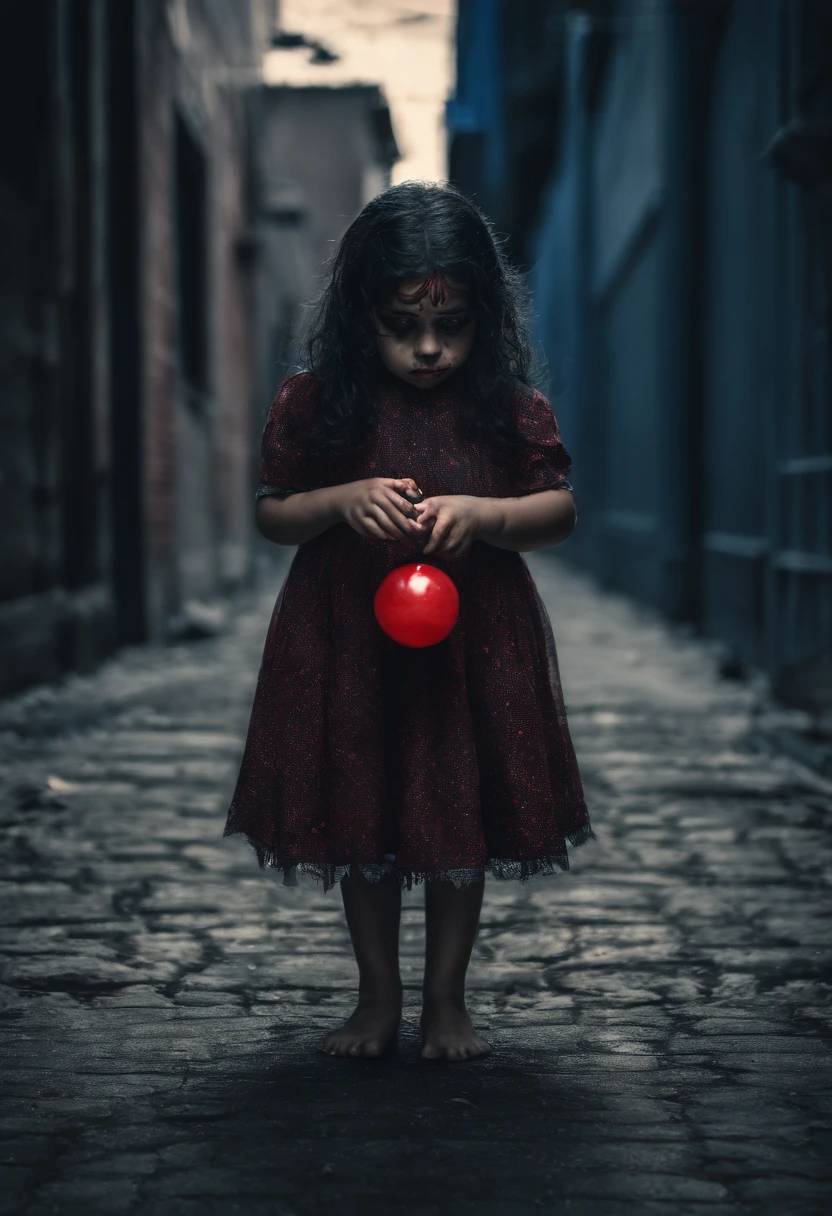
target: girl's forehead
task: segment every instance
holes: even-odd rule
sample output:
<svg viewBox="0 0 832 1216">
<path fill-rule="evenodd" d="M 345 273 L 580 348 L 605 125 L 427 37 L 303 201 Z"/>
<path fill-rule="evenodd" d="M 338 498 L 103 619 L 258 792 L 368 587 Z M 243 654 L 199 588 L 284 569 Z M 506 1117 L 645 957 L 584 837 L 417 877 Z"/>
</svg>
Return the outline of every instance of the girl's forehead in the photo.
<svg viewBox="0 0 832 1216">
<path fill-rule="evenodd" d="M 397 283 L 390 297 L 391 302 L 417 307 L 421 310 L 423 306 L 440 306 L 447 307 L 467 305 L 470 299 L 471 292 L 465 285 L 438 272 L 424 279 L 414 277 L 405 279 Z"/>
</svg>

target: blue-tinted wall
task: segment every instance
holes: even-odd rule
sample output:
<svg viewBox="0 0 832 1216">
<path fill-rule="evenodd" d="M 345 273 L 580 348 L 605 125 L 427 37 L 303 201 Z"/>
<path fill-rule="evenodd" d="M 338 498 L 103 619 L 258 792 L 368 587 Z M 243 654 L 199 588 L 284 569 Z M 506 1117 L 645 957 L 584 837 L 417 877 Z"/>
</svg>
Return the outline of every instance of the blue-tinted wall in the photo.
<svg viewBox="0 0 832 1216">
<path fill-rule="evenodd" d="M 459 0 L 457 39 L 457 76 L 455 94 L 447 104 L 446 121 L 451 140 L 450 157 L 453 177 L 461 178 L 486 212 L 492 215 L 497 214 L 501 207 L 507 151 L 504 115 L 505 67 L 502 52 L 500 0 Z"/>
<path fill-rule="evenodd" d="M 520 213 L 512 195 L 530 188 L 512 157 L 521 132 L 513 103 L 523 77 L 549 73 L 559 86 L 546 121 L 552 172 L 523 213 L 533 220 L 512 238 L 525 253 L 536 306 L 536 332 L 549 361 L 549 394 L 571 454 L 579 525 L 563 552 L 611 584 L 726 642 L 738 655 L 798 687 L 832 665 L 832 407 L 830 403 L 828 301 L 832 290 L 829 179 L 832 157 L 822 135 L 832 117 L 832 8 L 801 0 L 739 0 L 682 5 L 633 0 L 570 6 L 519 1 L 510 7 L 466 0 L 460 11 L 460 101 L 449 106 L 452 148 L 460 114 L 467 114 L 481 146 L 458 182 L 491 208 L 499 229 Z M 536 60 L 528 27 L 538 22 L 542 49 Z M 460 109 L 475 94 L 489 96 L 489 106 Z M 523 41 L 511 37 L 514 22 L 526 23 Z"/>
</svg>

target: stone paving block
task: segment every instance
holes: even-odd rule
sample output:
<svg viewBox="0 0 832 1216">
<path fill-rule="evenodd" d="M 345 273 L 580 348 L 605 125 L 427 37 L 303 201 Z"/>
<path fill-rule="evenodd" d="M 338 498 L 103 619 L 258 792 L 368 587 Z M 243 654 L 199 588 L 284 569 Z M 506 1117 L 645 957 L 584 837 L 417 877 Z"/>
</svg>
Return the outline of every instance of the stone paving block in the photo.
<svg viewBox="0 0 832 1216">
<path fill-rule="evenodd" d="M 630 1202 L 617 1199 L 589 1200 L 564 1199 L 556 1201 L 556 1206 L 548 1206 L 545 1201 L 538 1207 L 538 1211 L 551 1212 L 566 1212 L 571 1216 L 739 1216 L 744 1211 L 739 1205 L 702 1203 L 679 1200 L 670 1202 L 643 1200 Z"/>
<path fill-rule="evenodd" d="M 153 1199 L 148 1204 L 142 1204 L 134 1210 L 138 1216 L 228 1216 L 239 1213 L 249 1216 L 299 1216 L 300 1210 L 294 1205 L 281 1204 L 273 1198 L 246 1196 L 244 1200 L 232 1199 L 227 1196 L 217 1199 L 201 1196 L 194 1197 L 180 1197 L 164 1200 Z"/>
<path fill-rule="evenodd" d="M 44 1213 L 57 1210 L 62 1213 L 68 1211 L 108 1211 L 114 1214 L 127 1213 L 133 1209 L 137 1200 L 138 1188 L 137 1182 L 131 1179 L 73 1180 L 68 1178 L 40 1185 L 35 1190 L 35 1203 L 39 1206 L 32 1209 Z"/>
</svg>

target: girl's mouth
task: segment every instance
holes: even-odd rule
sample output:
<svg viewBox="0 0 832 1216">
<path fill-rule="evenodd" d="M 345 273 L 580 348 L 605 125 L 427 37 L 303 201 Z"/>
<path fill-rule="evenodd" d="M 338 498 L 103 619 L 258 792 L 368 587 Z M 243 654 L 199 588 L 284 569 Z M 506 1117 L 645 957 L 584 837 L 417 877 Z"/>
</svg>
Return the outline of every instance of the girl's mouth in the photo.
<svg viewBox="0 0 832 1216">
<path fill-rule="evenodd" d="M 447 367 L 440 367 L 442 368 L 428 369 L 415 369 L 411 370 L 410 374 L 417 377 L 427 377 L 429 378 L 443 374 L 446 370 L 451 370 Z"/>
</svg>

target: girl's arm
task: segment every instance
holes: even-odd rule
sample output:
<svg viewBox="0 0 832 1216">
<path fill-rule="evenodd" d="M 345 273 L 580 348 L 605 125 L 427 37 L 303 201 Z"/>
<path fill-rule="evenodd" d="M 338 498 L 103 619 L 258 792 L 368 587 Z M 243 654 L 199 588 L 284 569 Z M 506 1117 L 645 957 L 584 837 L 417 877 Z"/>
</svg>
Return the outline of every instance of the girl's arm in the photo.
<svg viewBox="0 0 832 1216">
<path fill-rule="evenodd" d="M 517 498 L 480 498 L 479 522 L 476 528 L 477 538 L 504 549 L 525 552 L 560 543 L 570 535 L 577 520 L 577 513 L 573 497 L 569 489 L 539 491 Z"/>
<path fill-rule="evenodd" d="M 259 533 L 275 543 L 285 545 L 298 545 L 316 537 L 336 524 L 345 522 L 364 538 L 408 540 L 415 545 L 423 537 L 424 529 L 417 521 L 415 508 L 405 495 L 419 490 L 413 479 L 371 478 L 329 487 L 294 493 L 285 498 L 264 495 L 256 503 L 255 520 Z"/>
<path fill-rule="evenodd" d="M 271 496 L 263 496 L 256 502 L 255 521 L 258 531 L 271 542 L 283 545 L 298 545 L 317 536 L 343 519 L 340 504 L 341 485 L 294 493 L 283 499 Z"/>
</svg>

